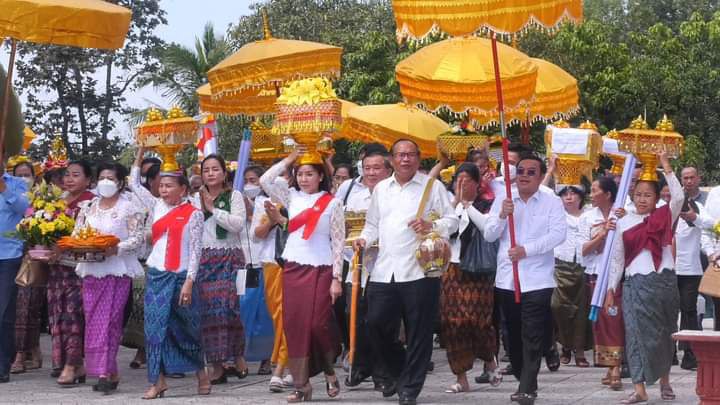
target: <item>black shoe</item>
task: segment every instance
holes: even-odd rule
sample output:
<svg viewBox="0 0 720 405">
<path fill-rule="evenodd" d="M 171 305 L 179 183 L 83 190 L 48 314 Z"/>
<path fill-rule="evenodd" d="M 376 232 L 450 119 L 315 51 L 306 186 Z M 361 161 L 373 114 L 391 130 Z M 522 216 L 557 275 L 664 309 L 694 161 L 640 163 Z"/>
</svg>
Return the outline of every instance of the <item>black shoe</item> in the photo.
<svg viewBox="0 0 720 405">
<path fill-rule="evenodd" d="M 100 378 L 97 384 L 93 385 L 92 389 L 96 392 L 101 392 L 105 395 L 109 395 L 112 391 L 117 390 L 119 383 L 118 381 L 113 381 L 115 382 L 110 381 L 106 378 Z"/>
<path fill-rule="evenodd" d="M 416 398 L 412 398 L 408 396 L 405 394 L 401 394 L 399 397 L 399 405 L 414 405 L 418 404 Z"/>
<path fill-rule="evenodd" d="M 671 364 L 672 366 L 676 366 L 679 365 L 679 361 L 677 355 L 677 353 L 676 352 L 673 356 L 673 358 Z"/>
<path fill-rule="evenodd" d="M 557 349 L 553 348 L 547 355 L 545 359 L 546 361 L 546 365 L 549 370 L 549 371 L 554 372 L 558 370 L 560 366 L 560 357 L 558 352 Z"/>
<path fill-rule="evenodd" d="M 478 384 L 489 384 L 490 382 L 490 378 L 488 373 L 484 371 L 480 376 L 475 377 L 475 382 Z"/>
<path fill-rule="evenodd" d="M 511 402 L 516 402 L 522 405 L 533 405 L 537 397 L 537 392 L 531 393 L 521 393 L 517 392 L 511 395 Z"/>
<path fill-rule="evenodd" d="M 392 382 L 393 383 L 384 383 L 380 384 L 381 391 L 384 398 L 388 398 L 394 396 L 397 392 L 397 387 L 396 383 Z"/>
<path fill-rule="evenodd" d="M 697 361 L 695 357 L 693 352 L 687 349 L 684 353 L 680 367 L 685 370 L 693 370 L 697 369 Z"/>
<path fill-rule="evenodd" d="M 623 364 L 621 368 L 621 378 L 629 378 L 631 377 L 629 369 L 627 365 L 628 364 Z"/>
<path fill-rule="evenodd" d="M 53 369 L 50 375 L 51 378 L 57 378 L 61 375 L 62 371 L 62 368 L 58 368 L 60 369 Z"/>
<path fill-rule="evenodd" d="M 430 361 L 427 366 L 427 373 L 432 373 L 434 370 L 434 362 L 432 361 Z"/>
<path fill-rule="evenodd" d="M 257 374 L 260 375 L 271 375 L 272 373 L 272 366 L 270 360 L 263 360 L 260 365 Z"/>
<path fill-rule="evenodd" d="M 345 387 L 355 387 L 359 385 L 363 382 L 369 377 L 364 374 L 360 372 L 353 372 L 352 375 L 346 377 L 344 383 Z"/>
<path fill-rule="evenodd" d="M 170 378 L 174 378 L 176 379 L 181 378 L 185 378 L 185 373 L 171 373 L 167 375 Z"/>
<path fill-rule="evenodd" d="M 504 362 L 509 363 L 510 361 L 509 355 L 506 353 L 500 358 L 500 362 Z"/>
<path fill-rule="evenodd" d="M 10 380 L 9 374 L 7 375 L 0 375 L 0 383 L 8 383 Z"/>
</svg>

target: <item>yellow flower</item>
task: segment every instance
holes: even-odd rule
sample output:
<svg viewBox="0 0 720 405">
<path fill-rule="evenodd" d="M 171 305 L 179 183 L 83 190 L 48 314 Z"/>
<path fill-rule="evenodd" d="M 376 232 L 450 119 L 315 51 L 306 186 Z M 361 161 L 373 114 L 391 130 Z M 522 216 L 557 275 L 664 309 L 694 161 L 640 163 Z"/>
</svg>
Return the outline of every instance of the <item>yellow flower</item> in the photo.
<svg viewBox="0 0 720 405">
<path fill-rule="evenodd" d="M 45 201 L 43 200 L 37 199 L 39 200 L 35 200 L 33 203 L 34 208 L 38 209 L 42 209 L 45 204 Z"/>
</svg>

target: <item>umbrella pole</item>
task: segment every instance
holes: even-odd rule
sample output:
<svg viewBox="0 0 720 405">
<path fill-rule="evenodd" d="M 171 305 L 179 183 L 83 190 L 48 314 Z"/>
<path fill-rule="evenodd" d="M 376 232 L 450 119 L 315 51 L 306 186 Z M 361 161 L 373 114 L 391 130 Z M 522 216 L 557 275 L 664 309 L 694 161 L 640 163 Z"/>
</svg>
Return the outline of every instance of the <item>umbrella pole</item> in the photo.
<svg viewBox="0 0 720 405">
<path fill-rule="evenodd" d="M 2 115 L 0 118 L 0 161 L 3 157 L 4 147 L 4 141 L 6 133 L 6 129 L 7 119 L 9 112 L 10 95 L 12 88 L 12 82 L 13 70 L 17 47 L 16 39 L 10 37 L 11 50 L 8 65 L 2 105 Z"/>
<path fill-rule="evenodd" d="M 352 371 L 356 349 L 357 310 L 361 278 L 363 249 L 358 249 L 355 254 L 352 271 L 352 285 L 349 327 L 349 345 L 348 358 L 350 379 L 352 379 Z"/>
<path fill-rule="evenodd" d="M 491 36 L 492 49 L 498 106 L 501 130 L 503 140 L 502 144 L 503 166 L 505 179 L 506 199 L 512 199 L 510 175 L 508 159 L 508 150 L 509 142 L 505 123 L 502 87 L 497 48 L 497 42 L 496 35 L 494 32 Z M 514 299 L 516 303 L 520 303 L 521 293 L 520 288 L 518 262 L 512 261 L 513 271 Z M 510 237 L 511 248 L 516 247 L 516 239 L 514 223 L 514 216 L 511 214 L 507 217 Z"/>
</svg>

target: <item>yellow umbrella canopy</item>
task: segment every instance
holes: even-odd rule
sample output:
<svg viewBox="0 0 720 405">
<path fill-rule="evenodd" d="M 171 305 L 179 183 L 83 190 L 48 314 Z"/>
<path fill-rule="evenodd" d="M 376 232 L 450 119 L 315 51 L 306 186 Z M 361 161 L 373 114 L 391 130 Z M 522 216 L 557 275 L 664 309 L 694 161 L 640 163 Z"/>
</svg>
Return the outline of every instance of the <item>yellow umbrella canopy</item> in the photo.
<svg viewBox="0 0 720 405">
<path fill-rule="evenodd" d="M 547 61 L 535 58 L 530 58 L 538 67 L 538 75 L 535 88 L 535 98 L 530 108 L 529 119 L 532 121 L 538 120 L 549 121 L 554 121 L 561 118 L 566 119 L 576 114 L 579 110 L 579 93 L 577 81 L 574 77 L 556 65 Z"/>
<path fill-rule="evenodd" d="M 213 97 L 210 83 L 197 88 L 197 94 L 199 98 L 200 111 L 211 113 L 230 115 L 245 115 L 249 116 L 272 115 L 275 113 L 275 102 L 277 99 L 275 90 L 257 90 L 251 93 L 244 93 L 228 94 L 218 97 Z"/>
<path fill-rule="evenodd" d="M 500 34 L 514 34 L 534 25 L 547 29 L 554 29 L 564 21 L 580 22 L 583 16 L 582 0 L 458 0 L 450 1 L 428 0 L 392 0 L 396 22 L 398 39 L 408 38 L 422 39 L 432 32 L 439 30 L 451 36 L 459 36 L 471 34 L 483 29 L 488 29 Z"/>
<path fill-rule="evenodd" d="M 102 0 L 0 0 L 0 37 L 10 37 L 14 39 L 46 44 L 65 45 L 86 48 L 117 49 L 122 47 L 131 21 L 131 10 Z"/>
<path fill-rule="evenodd" d="M 437 136 L 449 130 L 448 124 L 432 114 L 408 105 L 400 103 L 396 104 L 359 106 L 350 110 L 345 120 L 343 129 L 339 137 L 382 143 L 388 147 L 398 139 L 409 138 L 415 141 L 420 147 L 422 156 L 427 157 L 435 156 L 437 148 Z"/>
<path fill-rule="evenodd" d="M 342 48 L 320 43 L 296 40 L 278 39 L 272 37 L 266 15 L 263 13 L 264 31 L 264 39 L 246 44 L 233 54 L 208 71 L 208 78 L 213 90 L 214 97 L 230 93 L 253 91 L 261 89 L 277 90 L 290 81 L 318 76 L 338 79 L 340 72 Z"/>
<path fill-rule="evenodd" d="M 400 90 L 407 103 L 434 111 L 445 108 L 455 113 L 473 112 L 473 118 L 478 126 L 484 126 L 498 121 L 498 108 L 491 43 L 489 39 L 470 37 L 458 37 L 449 39 L 432 44 L 421 49 L 399 63 L 396 67 L 396 76 L 400 86 Z M 507 45 L 498 44 L 498 53 L 507 122 L 524 119 L 534 95 L 538 67 L 527 55 Z"/>
</svg>

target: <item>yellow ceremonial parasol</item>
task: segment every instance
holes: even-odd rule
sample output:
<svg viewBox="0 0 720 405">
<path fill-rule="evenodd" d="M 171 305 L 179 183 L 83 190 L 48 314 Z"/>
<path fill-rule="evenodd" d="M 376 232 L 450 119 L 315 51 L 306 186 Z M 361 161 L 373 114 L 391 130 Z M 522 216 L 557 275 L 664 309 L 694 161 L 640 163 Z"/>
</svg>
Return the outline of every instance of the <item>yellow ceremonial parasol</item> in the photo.
<svg viewBox="0 0 720 405">
<path fill-rule="evenodd" d="M 514 34 L 534 25 L 547 29 L 554 29 L 564 21 L 580 22 L 583 16 L 582 0 L 461 0 L 449 1 L 427 0 L 392 0 L 396 23 L 398 39 L 408 38 L 421 39 L 438 30 L 453 36 L 460 36 L 474 33 L 486 29 L 501 34 Z"/>
<path fill-rule="evenodd" d="M 122 47 L 129 28 L 132 15 L 131 10 L 102 0 L 0 0 L 0 37 L 10 37 L 11 49 L 3 103 L 4 107 L 8 105 L 16 47 L 16 39 L 38 43 L 113 50 Z M 4 125 L 8 108 L 4 108 L 0 120 L 0 150 L 4 142 L 5 132 Z"/>
<path fill-rule="evenodd" d="M 241 93 L 263 89 L 276 90 L 293 80 L 314 77 L 338 78 L 340 73 L 342 48 L 320 43 L 296 40 L 278 39 L 272 37 L 267 16 L 263 12 L 264 39 L 246 44 L 233 54 L 211 69 L 207 74 L 212 88 L 213 97 L 223 96 L 227 94 Z"/>
<path fill-rule="evenodd" d="M 530 58 L 538 67 L 538 74 L 535 89 L 535 97 L 533 102 L 530 107 L 529 117 L 529 121 L 534 121 L 538 120 L 547 121 L 552 121 L 560 118 L 567 119 L 576 114 L 579 110 L 579 91 L 577 81 L 574 77 L 556 65 L 547 61 L 535 58 Z"/>
<path fill-rule="evenodd" d="M 345 120 L 343 131 L 340 133 L 340 137 L 345 137 L 373 142 L 379 142 L 389 147 L 396 139 L 409 138 L 415 141 L 420 148 L 422 157 L 431 157 L 436 155 L 438 135 L 449 130 L 448 124 L 439 118 L 429 113 L 414 107 L 400 103 L 396 104 L 359 106 L 352 109 Z"/>
<path fill-rule="evenodd" d="M 239 93 L 235 94 L 229 94 L 219 97 L 213 97 L 210 84 L 205 84 L 197 89 L 197 94 L 199 98 L 199 106 L 201 111 L 209 113 L 232 115 L 244 115 L 251 116 L 272 115 L 275 111 L 275 102 L 277 98 L 275 90 L 258 90 L 243 94 Z"/>
<path fill-rule="evenodd" d="M 420 105 L 430 110 L 446 108 L 455 113 L 463 113 L 472 110 L 472 117 L 477 127 L 498 123 L 499 113 L 493 63 L 491 40 L 473 37 L 462 37 L 449 39 L 426 46 L 396 65 L 396 75 L 400 86 L 400 90 L 407 103 Z M 538 68 L 528 56 L 512 47 L 500 44 L 498 49 L 501 77 L 509 121 L 519 121 L 525 118 L 535 90 Z"/>
</svg>

